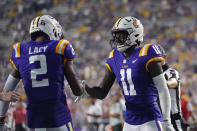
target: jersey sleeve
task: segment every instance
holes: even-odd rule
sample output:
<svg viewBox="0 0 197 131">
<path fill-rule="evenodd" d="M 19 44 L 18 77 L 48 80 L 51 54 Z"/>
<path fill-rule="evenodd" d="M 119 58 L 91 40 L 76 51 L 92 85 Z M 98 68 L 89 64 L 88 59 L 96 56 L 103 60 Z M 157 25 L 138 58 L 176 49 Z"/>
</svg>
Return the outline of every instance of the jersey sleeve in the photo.
<svg viewBox="0 0 197 131">
<path fill-rule="evenodd" d="M 18 58 L 22 57 L 21 56 L 21 51 L 20 47 L 21 49 L 21 44 L 19 43 L 15 43 L 17 44 L 13 44 L 13 48 L 12 53 L 10 60 L 10 62 L 13 66 L 15 70 L 19 70 Z"/>
<path fill-rule="evenodd" d="M 146 56 L 146 69 L 149 73 L 148 68 L 148 66 L 151 62 L 156 61 L 160 61 L 162 62 L 164 60 L 162 56 L 162 53 L 159 48 L 156 44 L 146 44 L 140 51 L 139 57 L 140 56 Z"/>
<path fill-rule="evenodd" d="M 110 72 L 114 72 L 112 71 L 113 59 L 112 61 L 113 57 L 114 51 L 113 49 L 110 53 L 108 58 L 105 64 L 105 65 L 109 70 Z"/>
<path fill-rule="evenodd" d="M 65 60 L 72 60 L 76 57 L 75 52 L 75 50 L 73 48 L 71 43 L 67 40 L 60 40 L 56 46 L 56 53 L 61 55 L 65 58 L 67 59 Z"/>
</svg>

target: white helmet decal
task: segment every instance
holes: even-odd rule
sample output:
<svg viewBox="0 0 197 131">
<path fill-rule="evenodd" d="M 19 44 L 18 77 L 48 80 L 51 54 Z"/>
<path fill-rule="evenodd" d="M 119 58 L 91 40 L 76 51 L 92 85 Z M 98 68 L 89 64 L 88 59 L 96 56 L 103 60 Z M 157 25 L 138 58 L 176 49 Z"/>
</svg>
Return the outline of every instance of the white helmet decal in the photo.
<svg viewBox="0 0 197 131">
<path fill-rule="evenodd" d="M 49 15 L 42 15 L 44 16 L 39 16 L 33 19 L 30 26 L 30 30 L 29 33 L 32 34 L 32 33 L 40 31 L 43 32 L 49 36 L 50 40 L 58 40 L 62 39 L 63 33 L 62 27 L 61 26 L 57 20 L 51 16 Z"/>
<path fill-rule="evenodd" d="M 112 29 L 112 34 L 115 33 L 119 31 L 123 31 L 127 32 L 128 35 L 127 36 L 126 41 L 125 39 L 124 43 L 117 45 L 116 48 L 120 51 L 124 51 L 130 47 L 137 44 L 141 43 L 143 40 L 143 30 L 144 30 L 143 26 L 140 21 L 140 20 L 137 19 L 133 17 L 127 16 L 128 17 L 124 17 L 117 20 Z"/>
</svg>

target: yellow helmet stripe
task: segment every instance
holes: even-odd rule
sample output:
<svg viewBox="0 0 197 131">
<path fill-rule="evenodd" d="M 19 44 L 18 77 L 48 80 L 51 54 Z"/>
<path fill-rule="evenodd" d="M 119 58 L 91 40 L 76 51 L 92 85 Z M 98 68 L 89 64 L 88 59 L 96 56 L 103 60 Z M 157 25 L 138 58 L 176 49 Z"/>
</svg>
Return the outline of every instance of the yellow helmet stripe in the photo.
<svg viewBox="0 0 197 131">
<path fill-rule="evenodd" d="M 36 27 L 38 27 L 38 23 L 41 16 L 39 16 L 36 22 Z"/>
<path fill-rule="evenodd" d="M 40 16 L 38 17 L 36 17 L 33 23 L 33 28 L 35 28 L 37 24 L 37 22 Z"/>
<path fill-rule="evenodd" d="M 117 27 L 119 23 L 122 18 L 122 17 L 118 19 L 115 24 L 114 27 Z"/>
<path fill-rule="evenodd" d="M 33 26 L 34 29 L 34 25 L 36 18 L 35 18 L 32 24 Z"/>
</svg>

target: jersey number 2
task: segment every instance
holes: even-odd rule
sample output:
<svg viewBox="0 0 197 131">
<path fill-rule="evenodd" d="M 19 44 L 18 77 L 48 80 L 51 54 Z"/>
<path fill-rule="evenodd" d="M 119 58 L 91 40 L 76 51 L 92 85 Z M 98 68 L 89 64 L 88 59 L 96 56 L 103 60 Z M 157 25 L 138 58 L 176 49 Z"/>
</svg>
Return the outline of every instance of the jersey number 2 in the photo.
<svg viewBox="0 0 197 131">
<path fill-rule="evenodd" d="M 31 64 L 37 61 L 41 62 L 40 63 L 40 68 L 36 69 L 32 69 L 31 71 L 32 87 L 38 87 L 49 86 L 49 83 L 48 79 L 42 79 L 41 81 L 37 81 L 36 78 L 37 75 L 42 75 L 47 73 L 47 72 L 46 56 L 44 55 L 33 55 L 35 56 L 30 56 L 29 59 L 29 63 Z"/>
<path fill-rule="evenodd" d="M 120 70 L 121 80 L 123 88 L 123 91 L 125 95 L 131 95 L 129 96 L 136 95 L 136 89 L 135 91 L 134 87 L 131 77 L 131 72 L 132 74 L 131 69 L 132 68 L 127 68 L 129 69 L 122 69 Z M 125 81 L 125 76 L 126 78 L 127 81 Z M 129 91 L 128 89 L 129 87 Z"/>
</svg>

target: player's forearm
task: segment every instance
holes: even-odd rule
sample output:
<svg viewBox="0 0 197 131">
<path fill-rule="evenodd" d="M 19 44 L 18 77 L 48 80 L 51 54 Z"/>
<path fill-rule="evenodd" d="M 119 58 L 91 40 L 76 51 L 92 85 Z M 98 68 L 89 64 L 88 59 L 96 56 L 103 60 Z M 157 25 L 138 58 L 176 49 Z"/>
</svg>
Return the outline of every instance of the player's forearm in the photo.
<svg viewBox="0 0 197 131">
<path fill-rule="evenodd" d="M 11 75 L 9 75 L 5 84 L 4 89 L 3 87 L 3 92 L 15 91 L 14 90 L 16 89 L 17 85 L 20 80 L 21 79 L 18 79 L 14 77 Z M 9 102 L 0 101 L 0 117 L 4 117 L 7 112 L 9 106 Z"/>
<path fill-rule="evenodd" d="M 83 93 L 83 89 L 82 89 L 81 85 L 76 76 L 76 74 L 73 68 L 73 62 L 71 61 L 67 61 L 64 65 L 64 74 L 69 84 L 74 95 L 79 96 Z"/>
<path fill-rule="evenodd" d="M 100 87 L 95 87 L 91 88 L 86 85 L 86 88 L 85 88 L 88 94 L 92 97 L 99 99 L 104 99 L 106 97 L 107 93 L 104 91 L 106 90 L 104 90 Z"/>
<path fill-rule="evenodd" d="M 114 82 L 116 77 L 115 77 L 114 73 L 110 72 L 108 68 L 105 68 L 105 74 L 102 81 L 99 86 L 95 86 L 92 88 L 91 88 L 87 85 L 86 84 L 86 89 L 85 87 L 87 93 L 91 96 L 98 99 L 104 99 L 106 97 Z"/>
<path fill-rule="evenodd" d="M 160 103 L 161 108 L 163 117 L 163 120 L 169 120 L 170 122 L 170 117 L 171 101 L 169 91 L 167 87 L 166 81 L 163 75 L 164 74 L 161 74 L 153 78 L 154 83 L 158 90 Z"/>
<path fill-rule="evenodd" d="M 83 93 L 82 88 L 79 81 L 77 79 L 74 75 L 72 77 L 74 78 L 69 78 L 67 77 L 68 82 L 71 88 L 73 93 L 75 96 L 79 96 Z M 68 80 L 69 79 L 71 80 Z"/>
</svg>

